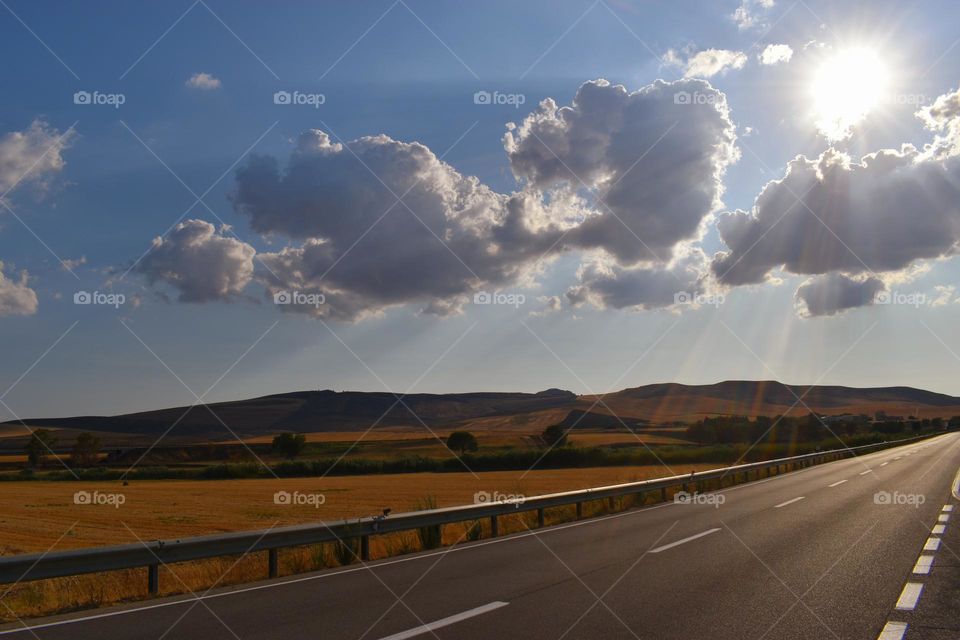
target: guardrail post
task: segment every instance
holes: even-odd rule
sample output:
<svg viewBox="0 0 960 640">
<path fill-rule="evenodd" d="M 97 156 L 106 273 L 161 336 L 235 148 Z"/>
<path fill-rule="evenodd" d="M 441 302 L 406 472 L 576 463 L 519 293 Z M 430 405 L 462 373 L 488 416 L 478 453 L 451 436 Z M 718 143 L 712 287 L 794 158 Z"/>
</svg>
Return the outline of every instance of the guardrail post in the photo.
<svg viewBox="0 0 960 640">
<path fill-rule="evenodd" d="M 661 500 L 666 503 L 667 497 L 667 491 L 666 487 L 662 487 L 661 490 Z"/>
<path fill-rule="evenodd" d="M 278 577 L 278 549 L 274 548 L 268 549 L 268 574 L 269 578 L 274 578 Z"/>
<path fill-rule="evenodd" d="M 159 591 L 159 564 L 148 565 L 148 592 L 152 595 L 157 595 Z"/>
<path fill-rule="evenodd" d="M 496 515 L 492 515 L 491 518 L 491 537 L 498 537 L 498 519 Z"/>
<path fill-rule="evenodd" d="M 537 511 L 538 521 L 538 527 L 543 528 L 545 525 L 545 514 L 543 508 L 539 508 Z"/>
<path fill-rule="evenodd" d="M 578 520 L 582 519 L 583 515 L 583 503 L 581 502 L 577 502 L 576 505 L 576 519 Z"/>
<path fill-rule="evenodd" d="M 369 561 L 370 557 L 369 548 L 369 536 L 367 535 L 361 536 L 360 555 L 362 561 Z"/>
</svg>

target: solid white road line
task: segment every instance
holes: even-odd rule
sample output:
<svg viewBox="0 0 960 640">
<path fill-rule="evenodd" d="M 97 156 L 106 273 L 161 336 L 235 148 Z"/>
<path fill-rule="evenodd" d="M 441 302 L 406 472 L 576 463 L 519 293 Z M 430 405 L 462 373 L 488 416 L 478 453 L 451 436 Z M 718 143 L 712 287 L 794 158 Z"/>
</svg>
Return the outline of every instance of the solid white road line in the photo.
<svg viewBox="0 0 960 640">
<path fill-rule="evenodd" d="M 944 505 L 942 509 L 942 511 L 947 512 L 952 512 L 955 506 L 951 505 Z"/>
<path fill-rule="evenodd" d="M 921 555 L 918 559 L 912 571 L 915 574 L 929 574 L 934 558 L 932 555 Z"/>
<path fill-rule="evenodd" d="M 464 620 L 484 614 L 508 605 L 509 603 L 500 601 L 496 601 L 452 616 L 428 623 L 412 629 L 382 638 L 381 640 L 403 640 L 427 633 L 456 623 Z"/>
<path fill-rule="evenodd" d="M 835 487 L 848 481 L 845 479 L 840 481 L 839 481 L 832 484 L 828 485 L 829 488 Z"/>
<path fill-rule="evenodd" d="M 948 522 L 950 518 L 950 514 L 941 513 L 938 517 L 938 522 L 944 523 Z"/>
<path fill-rule="evenodd" d="M 872 473 L 873 471 L 872 469 L 868 469 L 868 470 L 862 472 L 858 475 L 865 475 L 869 473 Z"/>
<path fill-rule="evenodd" d="M 937 524 L 939 525 L 934 525 L 931 532 L 934 535 L 942 535 L 945 531 L 945 525 L 941 524 Z"/>
<path fill-rule="evenodd" d="M 903 637 L 907 629 L 907 624 L 900 622 L 887 622 L 877 640 L 902 640 Z"/>
<path fill-rule="evenodd" d="M 721 530 L 720 528 L 714 528 L 671 543 L 650 550 L 649 553 L 659 553 L 694 540 L 711 534 Z"/>
<path fill-rule="evenodd" d="M 879 465 L 881 467 L 885 466 L 890 463 L 888 462 L 884 462 Z"/>
<path fill-rule="evenodd" d="M 924 551 L 938 551 L 940 544 L 940 538 L 929 537 L 927 540 L 923 548 Z"/>
<path fill-rule="evenodd" d="M 799 497 L 795 498 L 779 504 L 774 506 L 773 508 L 780 508 L 786 506 L 804 499 L 804 495 Z"/>
<path fill-rule="evenodd" d="M 923 587 L 923 583 L 913 583 L 906 583 L 895 608 L 901 611 L 911 611 L 915 609 L 918 600 L 921 594 Z"/>
</svg>

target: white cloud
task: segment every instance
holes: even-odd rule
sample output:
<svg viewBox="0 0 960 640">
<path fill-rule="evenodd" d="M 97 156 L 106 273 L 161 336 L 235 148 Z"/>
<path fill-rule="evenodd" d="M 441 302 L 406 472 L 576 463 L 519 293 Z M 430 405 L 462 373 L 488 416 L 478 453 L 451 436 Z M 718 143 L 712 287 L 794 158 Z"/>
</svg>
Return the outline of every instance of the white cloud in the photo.
<svg viewBox="0 0 960 640">
<path fill-rule="evenodd" d="M 65 164 L 62 153 L 71 143 L 74 136 L 72 130 L 62 134 L 38 118 L 26 130 L 9 132 L 0 138 L 0 202 L 7 203 L 8 193 L 27 184 L 44 191 L 51 176 L 61 171 Z M 0 261 L 0 316 L 13 315 L 33 315 L 38 307 L 37 293 L 27 286 L 28 276 L 27 271 L 22 271 L 18 279 L 11 279 L 3 274 L 3 263 Z M 0 208 L 0 215 L 6 212 Z"/>
<path fill-rule="evenodd" d="M 759 27 L 765 24 L 765 16 L 767 11 L 775 5 L 774 0 L 742 0 L 741 3 L 730 17 L 737 25 L 740 30 L 744 30 Z"/>
<path fill-rule="evenodd" d="M 956 296 L 956 286 L 952 285 L 938 285 L 934 287 L 937 296 L 932 300 L 931 305 L 935 307 L 944 306 L 953 303 L 957 303 L 959 299 Z"/>
<path fill-rule="evenodd" d="M 222 228 L 218 230 L 209 222 L 193 219 L 178 224 L 166 237 L 156 237 L 150 251 L 135 268 L 137 272 L 143 274 L 151 284 L 162 282 L 179 290 L 179 301 L 195 303 L 229 299 L 241 293 L 254 275 L 253 259 L 256 252 L 253 247 L 227 235 L 228 229 Z"/>
<path fill-rule="evenodd" d="M 212 75 L 204 72 L 200 72 L 192 75 L 185 83 L 189 88 L 201 90 L 212 90 L 219 89 L 222 84 L 220 80 Z"/>
<path fill-rule="evenodd" d="M 27 286 L 28 276 L 26 271 L 21 272 L 18 278 L 14 280 L 4 275 L 4 266 L 0 261 L 0 316 L 23 315 L 31 315 L 37 312 L 38 302 L 36 293 Z"/>
<path fill-rule="evenodd" d="M 772 44 L 765 47 L 759 55 L 760 62 L 764 65 L 774 65 L 789 62 L 793 55 L 793 50 L 788 44 Z"/>
<path fill-rule="evenodd" d="M 685 60 L 681 53 L 671 49 L 663 56 L 662 61 L 666 64 L 683 68 L 685 78 L 708 78 L 725 73 L 731 69 L 738 70 L 744 67 L 747 61 L 747 56 L 743 52 L 719 49 L 709 49 L 700 51 L 688 56 Z"/>
<path fill-rule="evenodd" d="M 71 143 L 74 136 L 72 131 L 62 134 L 41 120 L 34 120 L 28 128 L 22 131 L 13 131 L 0 138 L 0 197 L 16 186 L 31 183 L 42 188 L 46 186 L 46 182 L 50 175 L 60 172 L 65 164 L 62 153 Z"/>
</svg>

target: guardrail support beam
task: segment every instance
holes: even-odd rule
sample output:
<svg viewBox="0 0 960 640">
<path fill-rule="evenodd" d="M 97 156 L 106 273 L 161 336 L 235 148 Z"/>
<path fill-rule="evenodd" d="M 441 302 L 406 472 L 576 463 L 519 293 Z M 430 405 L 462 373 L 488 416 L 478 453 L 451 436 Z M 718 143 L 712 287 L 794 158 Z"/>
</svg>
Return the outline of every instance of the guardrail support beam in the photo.
<svg viewBox="0 0 960 640">
<path fill-rule="evenodd" d="M 153 564 L 148 566 L 148 591 L 150 595 L 157 595 L 159 591 L 159 564 Z"/>
<path fill-rule="evenodd" d="M 578 520 L 582 519 L 583 515 L 583 503 L 581 502 L 577 502 L 576 505 L 576 519 Z"/>
<path fill-rule="evenodd" d="M 491 537 L 498 537 L 498 518 L 495 514 L 491 518 Z"/>
<path fill-rule="evenodd" d="M 369 546 L 369 536 L 365 535 L 361 537 L 360 556 L 362 561 L 369 561 L 370 557 Z"/>
<path fill-rule="evenodd" d="M 268 572 L 269 578 L 274 578 L 278 577 L 278 563 L 279 549 L 273 548 L 268 550 Z"/>
<path fill-rule="evenodd" d="M 538 527 L 542 529 L 545 525 L 545 514 L 543 508 L 539 508 L 537 511 L 538 521 Z"/>
</svg>

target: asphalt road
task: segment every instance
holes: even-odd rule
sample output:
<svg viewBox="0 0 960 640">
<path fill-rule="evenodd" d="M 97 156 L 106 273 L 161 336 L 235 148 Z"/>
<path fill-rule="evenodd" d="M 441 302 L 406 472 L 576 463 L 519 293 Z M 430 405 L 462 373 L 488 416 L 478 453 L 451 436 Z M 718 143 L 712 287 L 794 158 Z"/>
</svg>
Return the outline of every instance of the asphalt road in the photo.
<svg viewBox="0 0 960 640">
<path fill-rule="evenodd" d="M 769 639 L 851 638 L 875 640 L 887 628 L 888 638 L 958 638 L 957 582 L 960 559 L 950 548 L 949 505 L 960 505 L 950 493 L 960 462 L 960 433 L 725 489 L 722 504 L 663 504 L 609 516 L 369 564 L 218 590 L 199 598 L 189 596 L 32 621 L 30 629 L 5 627 L 0 638 L 77 639 L 340 639 L 429 638 L 465 640 L 499 638 L 558 639 L 562 638 Z M 936 524 L 945 524 L 944 542 L 928 575 L 912 573 Z M 912 598 L 906 583 L 925 584 L 913 609 L 896 608 Z"/>
</svg>

